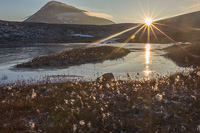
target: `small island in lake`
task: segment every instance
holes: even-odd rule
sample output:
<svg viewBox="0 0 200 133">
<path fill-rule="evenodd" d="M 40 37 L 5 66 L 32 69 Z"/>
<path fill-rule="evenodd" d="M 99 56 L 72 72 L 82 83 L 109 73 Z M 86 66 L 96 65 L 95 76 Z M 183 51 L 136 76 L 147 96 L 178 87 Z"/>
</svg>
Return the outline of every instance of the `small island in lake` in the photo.
<svg viewBox="0 0 200 133">
<path fill-rule="evenodd" d="M 73 49 L 69 51 L 65 51 L 60 53 L 58 53 L 48 56 L 37 57 L 32 60 L 25 63 L 19 64 L 18 63 L 17 67 L 36 68 L 59 67 L 67 67 L 89 63 L 95 63 L 102 62 L 106 60 L 112 60 L 124 57 L 125 56 L 129 53 L 130 53 L 130 50 L 124 48 L 107 46 L 102 46 L 100 47 L 92 47 L 88 48 L 86 47 Z"/>
</svg>

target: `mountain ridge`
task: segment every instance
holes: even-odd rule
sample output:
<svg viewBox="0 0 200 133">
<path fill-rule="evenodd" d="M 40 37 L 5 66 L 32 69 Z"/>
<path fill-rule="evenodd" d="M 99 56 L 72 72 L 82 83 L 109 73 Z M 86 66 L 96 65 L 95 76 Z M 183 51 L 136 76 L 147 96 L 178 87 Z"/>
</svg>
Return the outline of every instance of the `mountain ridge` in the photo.
<svg viewBox="0 0 200 133">
<path fill-rule="evenodd" d="M 175 16 L 168 18 L 157 21 L 159 23 L 172 26 L 176 26 L 176 27 L 185 29 L 190 28 L 200 28 L 200 11 L 197 11 L 188 13 L 184 14 L 180 14 L 182 15 Z"/>
</svg>

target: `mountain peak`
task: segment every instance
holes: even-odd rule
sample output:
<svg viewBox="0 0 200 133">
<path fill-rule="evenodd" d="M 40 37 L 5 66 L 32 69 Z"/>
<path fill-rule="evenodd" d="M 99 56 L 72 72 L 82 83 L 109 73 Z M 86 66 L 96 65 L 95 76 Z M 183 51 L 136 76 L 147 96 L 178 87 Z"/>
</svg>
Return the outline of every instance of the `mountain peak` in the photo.
<svg viewBox="0 0 200 133">
<path fill-rule="evenodd" d="M 69 5 L 66 4 L 61 2 L 55 1 L 50 1 L 45 5 L 43 6 L 41 10 L 43 9 L 50 8 L 61 8 L 58 10 L 66 9 L 64 10 L 68 9 L 67 13 L 68 12 L 69 12 L 70 9 L 70 12 L 86 12 L 83 10 L 77 9 L 76 7 Z"/>
<path fill-rule="evenodd" d="M 55 1 L 50 1 L 45 5 L 38 11 L 26 20 L 24 21 L 29 22 L 33 22 L 48 23 L 67 24 L 77 24 L 96 25 L 106 25 L 113 24 L 115 23 L 111 21 L 106 19 L 95 16 L 90 16 L 88 12 L 77 8 L 66 4 L 61 2 Z"/>
<path fill-rule="evenodd" d="M 49 5 L 58 5 L 63 4 L 63 3 L 56 1 L 50 1 L 46 4 Z"/>
</svg>

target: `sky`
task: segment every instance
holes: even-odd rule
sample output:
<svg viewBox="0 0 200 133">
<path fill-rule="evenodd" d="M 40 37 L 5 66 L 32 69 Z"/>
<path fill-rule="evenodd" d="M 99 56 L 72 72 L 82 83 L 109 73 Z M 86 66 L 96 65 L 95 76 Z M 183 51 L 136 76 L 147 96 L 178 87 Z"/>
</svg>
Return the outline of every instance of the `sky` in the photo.
<svg viewBox="0 0 200 133">
<path fill-rule="evenodd" d="M 161 19 L 186 13 L 190 12 L 199 11 L 200 9 L 200 0 L 56 0 L 76 7 L 78 7 L 77 8 L 91 12 L 96 15 L 100 17 L 103 17 L 111 20 L 117 23 L 132 23 L 139 22 L 143 21 L 144 17 L 145 16 L 143 12 L 145 12 L 146 15 L 154 13 L 153 18 L 154 19 Z M 18 21 L 22 21 L 36 12 L 43 6 L 48 2 L 52 0 L 0 0 L 0 20 Z"/>
</svg>

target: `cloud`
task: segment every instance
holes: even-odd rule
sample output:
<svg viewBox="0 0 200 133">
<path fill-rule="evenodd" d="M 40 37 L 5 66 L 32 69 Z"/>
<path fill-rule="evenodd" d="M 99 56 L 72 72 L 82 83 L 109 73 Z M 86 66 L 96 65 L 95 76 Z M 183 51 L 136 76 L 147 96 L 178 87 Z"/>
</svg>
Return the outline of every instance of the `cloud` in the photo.
<svg viewBox="0 0 200 133">
<path fill-rule="evenodd" d="M 108 14 L 104 13 L 90 12 L 83 12 L 86 14 L 90 16 L 94 16 L 97 17 L 110 19 L 114 17 Z"/>
<path fill-rule="evenodd" d="M 75 6 L 78 8 L 87 11 L 85 12 L 84 13 L 90 16 L 94 16 L 97 17 L 110 19 L 115 18 L 111 15 L 106 13 L 101 13 L 104 11 L 101 9 L 97 9 L 89 7 L 83 6 Z"/>
</svg>

